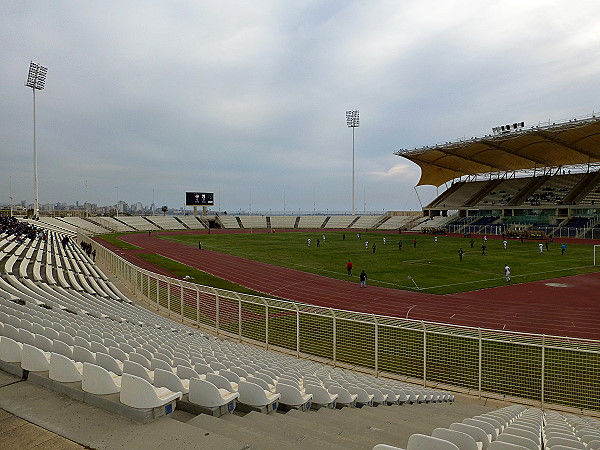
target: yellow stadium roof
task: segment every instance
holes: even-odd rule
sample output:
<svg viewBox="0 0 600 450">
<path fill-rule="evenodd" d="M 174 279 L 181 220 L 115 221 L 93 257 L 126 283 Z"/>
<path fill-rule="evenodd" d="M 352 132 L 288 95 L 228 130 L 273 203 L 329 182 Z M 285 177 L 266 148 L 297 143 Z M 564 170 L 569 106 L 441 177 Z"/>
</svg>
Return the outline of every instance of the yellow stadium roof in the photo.
<svg viewBox="0 0 600 450">
<path fill-rule="evenodd" d="M 446 182 L 465 175 L 474 175 L 495 172 L 506 172 L 594 163 L 600 162 L 600 118 L 590 116 L 582 119 L 575 119 L 559 123 L 551 123 L 481 138 L 410 150 L 400 150 L 394 153 L 419 165 L 422 171 L 418 185 L 430 185 L 439 186 Z"/>
</svg>

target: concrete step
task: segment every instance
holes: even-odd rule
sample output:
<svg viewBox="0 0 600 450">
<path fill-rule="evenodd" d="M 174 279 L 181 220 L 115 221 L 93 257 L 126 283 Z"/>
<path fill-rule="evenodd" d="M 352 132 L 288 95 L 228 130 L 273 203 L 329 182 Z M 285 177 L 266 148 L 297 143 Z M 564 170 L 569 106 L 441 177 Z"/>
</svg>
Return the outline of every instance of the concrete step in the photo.
<svg viewBox="0 0 600 450">
<path fill-rule="evenodd" d="M 344 448 L 343 444 L 336 444 L 325 441 L 314 436 L 314 433 L 307 433 L 302 430 L 295 430 L 288 427 L 283 427 L 277 416 L 271 414 L 267 415 L 256 412 L 252 412 L 243 417 L 229 416 L 224 419 L 236 423 L 245 428 L 256 432 L 260 432 L 279 441 L 280 447 L 300 448 L 304 449 L 312 447 L 320 449 L 339 450 Z"/>
<path fill-rule="evenodd" d="M 344 445 L 349 449 L 360 449 L 371 448 L 380 442 L 380 437 L 367 434 L 350 429 L 346 429 L 336 421 L 331 421 L 314 411 L 301 412 L 299 411 L 291 411 L 285 414 L 284 419 L 285 423 L 291 426 L 299 426 L 317 431 L 331 434 L 336 436 L 336 438 L 344 438 Z"/>
<path fill-rule="evenodd" d="M 201 414 L 187 421 L 187 425 L 195 426 L 213 433 L 226 436 L 235 436 L 236 440 L 246 443 L 246 448 L 267 449 L 277 449 L 281 448 L 281 441 L 275 439 L 260 432 L 255 432 L 239 425 L 236 420 L 228 416 L 215 417 L 204 414 Z M 239 416 L 233 416 L 239 418 Z"/>
<path fill-rule="evenodd" d="M 244 443 L 230 437 L 218 435 L 164 416 L 152 423 L 140 424 L 70 398 L 27 381 L 1 386 L 0 408 L 43 428 L 85 446 L 97 449 L 128 449 L 171 448 L 186 449 L 211 448 L 240 450 L 246 447 Z"/>
</svg>

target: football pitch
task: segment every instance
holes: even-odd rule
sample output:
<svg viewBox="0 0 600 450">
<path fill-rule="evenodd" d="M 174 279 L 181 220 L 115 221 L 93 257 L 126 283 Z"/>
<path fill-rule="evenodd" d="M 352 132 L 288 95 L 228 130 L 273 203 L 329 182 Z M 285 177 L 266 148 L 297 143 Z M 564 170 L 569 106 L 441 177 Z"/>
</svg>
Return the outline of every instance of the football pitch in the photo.
<svg viewBox="0 0 600 450">
<path fill-rule="evenodd" d="M 538 244 L 545 242 L 534 240 L 521 242 L 517 239 L 508 239 L 506 250 L 501 239 L 488 239 L 486 243 L 486 256 L 482 255 L 483 238 L 474 238 L 471 247 L 471 238 L 438 236 L 436 242 L 434 236 L 422 234 L 373 233 L 361 232 L 359 238 L 356 231 L 320 231 L 292 232 L 218 233 L 198 235 L 161 235 L 161 239 L 166 239 L 197 247 L 200 240 L 202 248 L 333 278 L 356 282 L 361 269 L 366 271 L 370 285 L 438 294 L 447 294 L 505 285 L 504 264 L 511 268 L 511 283 L 521 283 L 600 271 L 599 266 L 593 267 L 593 246 L 588 244 L 567 244 L 566 252 L 562 255 L 560 242 L 552 242 L 540 252 Z M 346 263 L 350 260 L 353 264 L 353 276 L 349 277 L 346 272 Z M 464 257 L 459 261 L 459 251 L 462 247 Z"/>
</svg>

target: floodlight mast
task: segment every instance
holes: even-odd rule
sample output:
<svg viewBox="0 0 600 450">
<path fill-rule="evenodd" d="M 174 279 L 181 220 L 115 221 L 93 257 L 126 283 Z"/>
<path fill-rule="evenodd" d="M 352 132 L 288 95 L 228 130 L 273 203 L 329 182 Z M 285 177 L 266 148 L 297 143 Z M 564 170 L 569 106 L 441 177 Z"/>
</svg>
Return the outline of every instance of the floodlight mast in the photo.
<svg viewBox="0 0 600 450">
<path fill-rule="evenodd" d="M 39 218 L 39 201 L 38 178 L 37 152 L 36 143 L 36 114 L 35 91 L 44 89 L 46 80 L 47 68 L 32 61 L 31 60 L 27 80 L 24 86 L 32 88 L 33 96 L 33 135 L 34 169 L 34 218 Z"/>
<path fill-rule="evenodd" d="M 352 215 L 355 216 L 355 128 L 359 127 L 359 110 L 347 110 L 346 113 L 347 126 L 352 129 Z"/>
</svg>

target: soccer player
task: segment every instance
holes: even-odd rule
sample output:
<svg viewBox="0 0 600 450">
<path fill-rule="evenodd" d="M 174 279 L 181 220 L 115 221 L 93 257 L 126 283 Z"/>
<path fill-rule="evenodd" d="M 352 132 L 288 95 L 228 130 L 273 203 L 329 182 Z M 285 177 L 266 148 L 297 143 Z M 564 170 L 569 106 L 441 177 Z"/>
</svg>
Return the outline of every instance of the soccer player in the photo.
<svg viewBox="0 0 600 450">
<path fill-rule="evenodd" d="M 386 237 L 383 237 L 383 244 L 386 245 Z"/>
<path fill-rule="evenodd" d="M 437 244 L 438 242 L 438 236 L 434 236 L 434 243 Z"/>
<path fill-rule="evenodd" d="M 459 248 L 458 254 L 459 256 L 459 261 L 462 261 L 463 257 L 463 253 L 464 253 L 462 249 L 463 248 Z"/>
<path fill-rule="evenodd" d="M 368 251 L 369 246 L 369 242 L 367 241 L 365 241 L 365 249 L 367 249 Z"/>
<path fill-rule="evenodd" d="M 504 267 L 505 273 L 506 282 L 510 282 L 511 280 L 511 276 L 510 278 L 511 273 L 511 269 L 510 268 L 506 263 Z"/>
<path fill-rule="evenodd" d="M 505 251 L 507 248 L 507 241 L 505 240 L 503 240 L 503 245 Z"/>
<path fill-rule="evenodd" d="M 311 240 L 309 237 L 307 240 L 307 247 L 310 247 L 311 241 Z"/>
<path fill-rule="evenodd" d="M 482 252 L 482 256 L 486 256 L 486 248 L 487 248 L 485 243 L 483 244 L 482 244 L 481 248 Z"/>
<path fill-rule="evenodd" d="M 538 252 L 543 253 L 544 249 L 544 245 L 541 243 L 538 244 L 539 250 L 540 251 Z"/>
<path fill-rule="evenodd" d="M 353 264 L 351 261 L 352 260 L 348 260 L 347 264 L 346 262 L 346 267 L 348 276 L 352 276 L 352 272 Z"/>
<path fill-rule="evenodd" d="M 362 288 L 366 288 L 367 276 L 367 275 L 364 270 L 362 270 L 359 277 L 360 279 L 360 287 Z"/>
<path fill-rule="evenodd" d="M 566 251 L 567 246 L 566 245 L 564 242 L 561 246 L 561 255 L 565 255 L 564 254 Z"/>
</svg>

